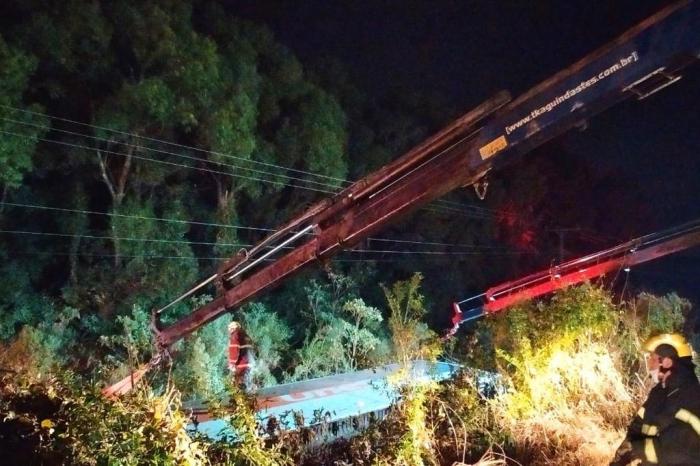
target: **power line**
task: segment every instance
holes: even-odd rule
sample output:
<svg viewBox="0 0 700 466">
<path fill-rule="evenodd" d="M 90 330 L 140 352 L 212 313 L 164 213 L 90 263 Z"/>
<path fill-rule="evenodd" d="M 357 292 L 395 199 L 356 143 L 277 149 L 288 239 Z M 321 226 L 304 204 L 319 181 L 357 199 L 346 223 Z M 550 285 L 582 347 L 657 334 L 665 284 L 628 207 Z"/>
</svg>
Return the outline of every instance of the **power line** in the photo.
<svg viewBox="0 0 700 466">
<path fill-rule="evenodd" d="M 419 255 L 423 254 L 428 255 L 489 255 L 510 255 L 533 254 L 531 253 L 523 253 L 515 251 L 507 251 L 486 253 L 475 251 L 422 251 L 400 250 L 375 250 L 353 249 L 346 252 L 365 253 L 397 254 L 414 255 Z"/>
<path fill-rule="evenodd" d="M 99 240 L 111 240 L 141 242 L 149 242 L 169 244 L 205 245 L 218 246 L 249 247 L 253 245 L 242 243 L 222 243 L 195 241 L 159 239 L 151 238 L 145 238 L 110 236 L 85 234 L 72 234 L 66 233 L 44 232 L 21 230 L 0 230 L 0 234 L 5 234 L 33 236 L 65 237 L 68 238 L 81 238 Z"/>
<path fill-rule="evenodd" d="M 134 154 L 129 154 L 77 144 L 40 137 L 32 136 L 1 130 L 0 134 L 6 134 L 11 136 L 61 145 L 76 148 L 99 151 L 105 153 L 124 156 L 159 164 L 173 166 L 181 168 L 190 169 L 239 178 L 258 181 L 283 186 L 287 186 L 327 194 L 336 194 L 336 192 L 317 188 L 313 188 L 254 177 L 235 174 L 207 168 L 190 166 L 173 162 L 159 160 L 141 156 Z M 483 219 L 489 218 L 487 216 L 460 211 L 456 209 L 445 207 L 434 207 L 424 206 L 423 208 L 429 210 L 440 209 L 453 212 L 458 212 L 471 217 Z"/>
<path fill-rule="evenodd" d="M 219 152 L 207 150 L 195 147 L 117 130 L 41 113 L 4 105 L 0 105 L 0 107 L 34 115 L 42 116 L 50 119 L 67 122 L 83 126 L 115 133 L 172 146 L 209 154 L 217 155 L 246 162 L 280 169 L 341 182 L 347 184 L 352 184 L 352 181 L 330 176 L 269 163 L 257 161 Z M 2 118 L 2 119 L 31 126 L 38 127 L 81 136 L 103 141 L 109 140 L 83 134 L 10 119 Z M 282 174 L 274 174 L 244 167 L 236 166 L 238 168 L 309 183 L 324 185 L 323 183 L 289 176 Z M 210 163 L 215 163 L 230 167 L 233 166 L 206 160 L 151 148 L 143 146 L 144 149 Z M 445 200 L 435 200 L 436 207 L 442 208 L 441 203 L 450 204 L 482 211 L 489 210 L 476 206 L 466 205 Z M 251 177 L 247 177 L 249 179 L 276 184 L 285 184 L 269 180 L 258 179 Z M 224 172 L 211 171 L 213 172 L 241 178 L 245 177 Z M 335 191 L 318 190 L 314 191 L 335 195 Z M 47 142 L 71 145 L 58 141 L 54 141 L 38 138 Z M 117 155 L 128 156 L 126 154 L 109 151 L 103 151 Z M 339 189 L 334 185 L 325 184 L 327 188 Z M 313 190 L 309 188 L 290 184 L 290 186 Z M 157 161 L 154 159 L 136 157 L 146 160 Z M 183 165 L 178 165 L 182 167 L 195 168 Z M 96 148 L 88 147 L 92 150 L 100 150 Z M 133 145 L 122 143 L 129 146 Z"/>
<path fill-rule="evenodd" d="M 470 204 L 464 204 L 459 202 L 451 201 L 444 199 L 437 200 L 442 204 L 456 206 L 454 207 L 459 207 L 468 208 L 480 211 L 488 212 L 497 214 L 500 212 L 497 210 L 488 208 L 474 205 Z"/>
<path fill-rule="evenodd" d="M 377 238 L 368 238 L 368 241 L 373 242 L 388 242 L 395 243 L 418 244 L 435 246 L 452 247 L 463 247 L 467 248 L 490 249 L 506 249 L 505 247 L 501 246 L 478 245 L 470 244 L 453 244 L 447 243 L 426 241 L 408 240 L 393 239 Z"/>
<path fill-rule="evenodd" d="M 441 206 L 432 206 L 428 205 L 423 207 L 423 209 L 430 211 L 442 213 L 443 212 L 456 213 L 461 214 L 468 218 L 485 219 L 490 219 L 494 216 L 476 212 L 469 212 L 457 209 L 451 207 Z"/>
<path fill-rule="evenodd" d="M 261 174 L 309 183 L 315 184 L 333 189 L 337 189 L 336 185 L 291 176 L 281 173 L 277 173 L 231 164 L 195 157 L 189 156 L 185 154 L 177 153 L 124 142 L 115 141 L 86 134 L 31 123 L 7 118 L 0 117 L 1 120 L 23 125 L 62 133 L 91 139 L 112 144 L 114 143 L 133 148 L 169 155 L 199 162 L 209 163 L 225 167 L 245 170 Z M 95 147 L 94 150 L 99 151 L 103 150 Z"/>
<path fill-rule="evenodd" d="M 329 194 L 335 194 L 335 192 L 316 188 L 312 188 L 254 177 L 241 175 L 208 168 L 190 166 L 167 161 L 159 160 L 132 154 L 96 148 L 94 147 L 71 143 L 23 134 L 0 130 L 0 134 L 6 134 L 11 136 L 57 144 L 70 147 L 91 150 L 96 150 L 105 153 L 123 156 L 164 165 L 172 166 L 228 176 L 232 177 L 258 181 L 283 186 L 288 186 L 318 192 Z"/>
<path fill-rule="evenodd" d="M 13 254 L 20 255 L 59 256 L 78 256 L 93 257 L 112 258 L 116 257 L 127 258 L 138 258 L 161 259 L 197 260 L 215 260 L 217 261 L 228 258 L 210 257 L 182 256 L 147 255 L 146 254 L 140 255 L 118 254 L 96 253 L 80 253 L 58 252 L 34 252 L 18 251 L 20 252 L 13 251 Z"/>
<path fill-rule="evenodd" d="M 168 223 L 187 224 L 201 226 L 206 226 L 257 231 L 274 232 L 279 230 L 267 228 L 224 224 L 176 219 L 123 214 L 76 209 L 62 208 L 31 204 L 27 204 L 8 202 L 0 202 L 0 206 L 7 206 L 21 208 L 53 211 L 86 215 L 101 215 L 113 217 L 158 221 Z M 504 248 L 500 246 L 470 245 L 432 242 L 368 237 L 367 241 L 388 242 L 435 246 L 493 249 Z M 208 244 L 203 242 L 200 244 Z"/>
<path fill-rule="evenodd" d="M 34 115 L 87 127 L 97 129 L 135 138 L 186 149 L 211 154 L 255 164 L 282 169 L 288 171 L 349 183 L 344 179 L 302 170 L 270 163 L 252 160 L 233 155 L 215 151 L 210 151 L 196 147 L 177 143 L 118 130 L 59 117 L 0 104 L 0 108 L 6 108 L 12 110 Z"/>
<path fill-rule="evenodd" d="M 44 210 L 65 212 L 89 215 L 101 215 L 113 217 L 158 221 L 167 223 L 188 224 L 202 226 L 210 226 L 224 228 L 271 232 L 278 231 L 270 228 L 252 227 L 205 222 L 181 220 L 182 219 L 174 219 L 123 214 L 64 208 L 8 202 L 0 202 L 0 205 L 23 208 Z"/>
<path fill-rule="evenodd" d="M 13 251 L 13 255 L 42 256 L 78 256 L 108 258 L 113 258 L 118 256 L 124 258 L 164 259 L 167 260 L 204 260 L 219 261 L 229 259 L 228 257 L 208 257 L 186 256 L 145 255 L 134 255 L 98 253 L 85 253 L 55 252 L 46 252 L 36 251 L 32 252 L 22 251 Z M 370 262 L 374 263 L 379 262 L 406 262 L 406 260 L 397 258 L 391 259 L 348 259 L 332 257 L 331 260 L 335 262 Z M 447 257 L 432 257 L 425 259 L 430 261 L 449 260 L 454 260 Z M 276 259 L 264 259 L 263 262 L 274 262 Z M 500 254 L 495 254 L 494 259 L 505 255 Z"/>
<path fill-rule="evenodd" d="M 10 234 L 14 235 L 60 237 L 71 238 L 82 238 L 100 240 L 113 240 L 143 242 L 151 242 L 171 244 L 203 245 L 220 246 L 248 247 L 252 246 L 251 244 L 239 243 L 225 243 L 203 242 L 180 240 L 175 240 L 129 237 L 119 237 L 103 236 L 84 234 L 78 234 L 46 232 L 23 230 L 0 230 L 0 234 Z M 473 251 L 420 251 L 396 250 L 349 249 L 342 252 L 350 253 L 371 253 L 394 254 L 457 255 L 480 255 L 479 247 L 471 247 Z M 491 247 L 484 247 L 484 249 L 495 252 L 492 254 L 523 254 L 515 251 L 496 251 Z M 453 245 L 442 243 L 443 246 L 464 247 L 463 245 Z M 291 245 L 283 249 L 294 249 Z M 414 244 L 426 244 L 428 243 L 412 242 Z"/>
</svg>

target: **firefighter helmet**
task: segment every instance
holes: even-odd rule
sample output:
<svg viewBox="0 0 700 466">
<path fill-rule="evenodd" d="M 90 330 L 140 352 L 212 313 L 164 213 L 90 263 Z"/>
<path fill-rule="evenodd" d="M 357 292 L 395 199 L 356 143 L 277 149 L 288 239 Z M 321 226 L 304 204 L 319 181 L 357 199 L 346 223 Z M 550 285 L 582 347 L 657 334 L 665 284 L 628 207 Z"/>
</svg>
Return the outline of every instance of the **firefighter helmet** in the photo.
<svg viewBox="0 0 700 466">
<path fill-rule="evenodd" d="M 692 349 L 688 342 L 681 334 L 675 333 L 664 333 L 666 334 L 661 334 L 651 337 L 645 341 L 642 347 L 646 351 L 650 353 L 654 352 L 660 345 L 670 345 L 675 349 L 679 357 L 692 357 Z"/>
</svg>

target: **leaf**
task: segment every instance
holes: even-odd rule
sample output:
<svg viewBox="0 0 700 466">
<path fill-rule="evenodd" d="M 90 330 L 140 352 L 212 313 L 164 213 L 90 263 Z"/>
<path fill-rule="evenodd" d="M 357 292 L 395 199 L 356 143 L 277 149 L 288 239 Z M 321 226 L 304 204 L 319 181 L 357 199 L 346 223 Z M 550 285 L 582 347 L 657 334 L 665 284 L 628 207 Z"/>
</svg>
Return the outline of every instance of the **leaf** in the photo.
<svg viewBox="0 0 700 466">
<path fill-rule="evenodd" d="M 45 429 L 52 429 L 55 425 L 53 421 L 49 419 L 45 419 L 41 421 L 41 427 Z"/>
</svg>

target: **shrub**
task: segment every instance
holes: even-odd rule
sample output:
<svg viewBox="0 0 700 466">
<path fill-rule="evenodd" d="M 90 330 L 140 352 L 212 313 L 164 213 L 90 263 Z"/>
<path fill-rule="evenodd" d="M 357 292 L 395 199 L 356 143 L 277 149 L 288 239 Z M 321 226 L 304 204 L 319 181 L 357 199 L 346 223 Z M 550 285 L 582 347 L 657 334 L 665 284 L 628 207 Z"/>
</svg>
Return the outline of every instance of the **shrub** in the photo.
<svg viewBox="0 0 700 466">
<path fill-rule="evenodd" d="M 191 438 L 185 430 L 188 420 L 181 408 L 178 393 L 171 388 L 162 395 L 157 395 L 147 389 L 137 390 L 131 395 L 115 401 L 105 400 L 97 389 L 79 388 L 77 381 L 67 376 L 63 380 L 55 379 L 39 384 L 9 383 L 5 381 L 1 388 L 0 417 L 2 421 L 1 449 L 9 454 L 16 453 L 18 458 L 10 458 L 10 464 L 20 464 L 21 458 L 40 458 L 44 464 L 66 464 L 87 465 L 108 464 L 131 465 L 152 464 L 156 465 L 178 464 L 192 466 L 208 464 L 204 446 Z"/>
<path fill-rule="evenodd" d="M 608 462 L 624 434 L 627 423 L 645 396 L 648 387 L 645 383 L 639 342 L 654 332 L 678 330 L 683 321 L 684 301 L 672 296 L 660 298 L 643 293 L 630 307 L 615 306 L 608 292 L 591 284 L 560 291 L 548 301 L 530 302 L 519 306 L 486 322 L 493 331 L 498 369 L 506 377 L 507 391 L 489 403 L 500 426 L 511 437 L 516 457 L 527 464 L 540 465 L 570 464 L 595 465 Z"/>
</svg>

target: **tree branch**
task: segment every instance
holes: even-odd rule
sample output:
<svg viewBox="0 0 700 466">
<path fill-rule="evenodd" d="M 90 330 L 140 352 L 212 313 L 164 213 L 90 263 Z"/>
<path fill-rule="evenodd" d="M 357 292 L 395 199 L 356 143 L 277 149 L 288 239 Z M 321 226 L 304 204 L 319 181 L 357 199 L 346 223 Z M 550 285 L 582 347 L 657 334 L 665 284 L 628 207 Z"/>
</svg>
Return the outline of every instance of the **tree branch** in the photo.
<svg viewBox="0 0 700 466">
<path fill-rule="evenodd" d="M 117 195 L 120 204 L 124 196 L 125 192 L 127 179 L 132 161 L 132 155 L 135 149 L 135 148 L 132 144 L 129 149 L 126 156 L 124 164 L 123 164 L 118 184 L 118 190 Z"/>
<path fill-rule="evenodd" d="M 108 175 L 105 162 L 100 151 L 96 150 L 102 177 L 114 201 L 116 196 L 114 188 L 114 185 Z"/>
</svg>

